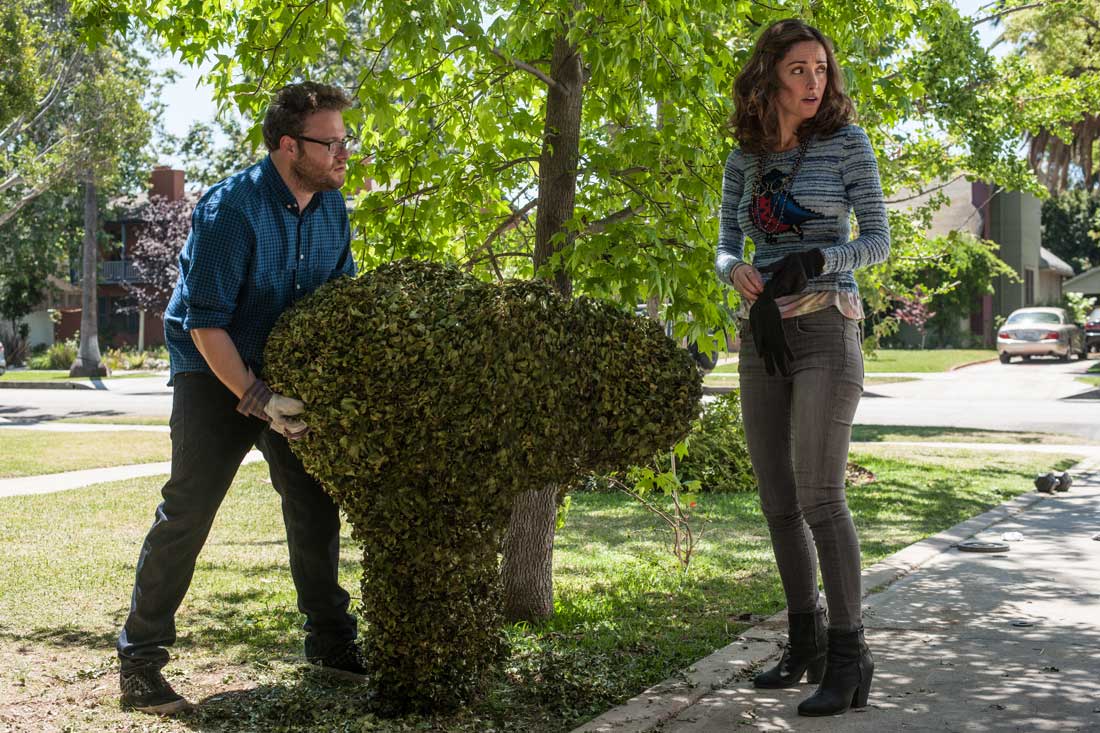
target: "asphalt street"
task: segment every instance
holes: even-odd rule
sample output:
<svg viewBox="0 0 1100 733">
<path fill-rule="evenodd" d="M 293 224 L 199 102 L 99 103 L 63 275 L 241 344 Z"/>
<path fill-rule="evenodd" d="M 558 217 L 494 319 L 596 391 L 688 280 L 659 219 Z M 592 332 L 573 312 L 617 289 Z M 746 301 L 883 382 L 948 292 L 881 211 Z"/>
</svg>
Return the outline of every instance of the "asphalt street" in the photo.
<svg viewBox="0 0 1100 733">
<path fill-rule="evenodd" d="M 857 424 L 964 427 L 987 429 L 1060 433 L 1079 436 L 1100 443 L 1100 388 L 1074 381 L 1099 361 L 1094 358 L 1088 361 L 1058 362 L 1054 360 L 1041 359 L 1004 365 L 997 362 L 979 364 L 918 381 L 870 386 L 865 393 L 856 416 Z"/>
<path fill-rule="evenodd" d="M 1063 433 L 1100 441 L 1100 389 L 1074 380 L 1100 361 L 1096 360 L 1061 362 L 1040 359 L 1003 365 L 998 362 L 979 364 L 943 374 L 931 374 L 916 381 L 870 386 L 862 399 L 855 421 L 860 424 L 963 427 L 990 429 Z M 159 377 L 115 379 L 102 382 L 103 389 L 0 389 L 0 425 L 23 425 L 61 418 L 145 416 L 168 416 L 171 408 L 171 390 L 164 375 Z"/>
</svg>

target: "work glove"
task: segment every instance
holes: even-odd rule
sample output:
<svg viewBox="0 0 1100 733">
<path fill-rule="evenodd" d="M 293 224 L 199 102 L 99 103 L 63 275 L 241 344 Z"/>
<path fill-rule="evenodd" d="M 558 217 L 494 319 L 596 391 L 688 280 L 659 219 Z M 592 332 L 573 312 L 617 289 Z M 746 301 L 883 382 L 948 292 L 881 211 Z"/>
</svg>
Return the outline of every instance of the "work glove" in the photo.
<svg viewBox="0 0 1100 733">
<path fill-rule="evenodd" d="M 271 429 L 290 440 L 301 439 L 308 431 L 308 426 L 301 419 L 294 417 L 304 412 L 304 403 L 299 400 L 274 393 L 262 380 L 257 378 L 242 397 L 237 407 L 238 412 L 269 422 Z"/>
<path fill-rule="evenodd" d="M 787 343 L 784 332 L 782 317 L 774 296 L 766 288 L 763 294 L 755 301 L 750 309 L 749 316 L 750 327 L 756 351 L 764 360 L 766 370 L 769 375 L 774 376 L 777 368 L 784 377 L 789 376 L 789 362 L 793 361 L 794 356 Z"/>
<path fill-rule="evenodd" d="M 824 257 L 822 252 L 818 247 L 810 250 L 791 254 L 771 264 L 758 268 L 761 273 L 773 273 L 771 278 L 765 286 L 765 292 L 769 289 L 773 298 L 798 293 L 804 290 L 809 280 L 821 274 L 824 266 Z"/>
</svg>

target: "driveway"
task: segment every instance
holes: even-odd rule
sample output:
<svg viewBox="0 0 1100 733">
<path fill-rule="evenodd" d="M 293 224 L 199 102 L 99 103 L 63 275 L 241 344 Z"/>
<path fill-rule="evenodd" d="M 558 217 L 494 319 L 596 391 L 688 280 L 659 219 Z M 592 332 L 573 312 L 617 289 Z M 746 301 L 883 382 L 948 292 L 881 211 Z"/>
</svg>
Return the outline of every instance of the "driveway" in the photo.
<svg viewBox="0 0 1100 733">
<path fill-rule="evenodd" d="M 1048 432 L 1070 434 L 1100 442 L 1100 389 L 1075 381 L 1076 377 L 1084 375 L 1098 360 L 1062 362 L 1042 359 L 1005 365 L 995 362 L 976 365 L 910 382 L 870 386 L 862 400 L 855 419 L 860 424 L 963 427 L 1002 430 Z"/>
</svg>

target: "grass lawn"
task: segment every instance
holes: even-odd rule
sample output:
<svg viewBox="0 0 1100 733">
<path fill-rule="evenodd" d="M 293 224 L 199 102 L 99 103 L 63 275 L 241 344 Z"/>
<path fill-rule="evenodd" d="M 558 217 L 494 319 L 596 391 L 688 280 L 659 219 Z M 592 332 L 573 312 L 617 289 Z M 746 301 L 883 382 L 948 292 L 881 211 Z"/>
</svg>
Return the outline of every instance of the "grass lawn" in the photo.
<svg viewBox="0 0 1100 733">
<path fill-rule="evenodd" d="M 996 359 L 997 355 L 995 350 L 973 350 L 951 349 L 908 350 L 880 349 L 875 354 L 874 358 L 865 358 L 865 372 L 943 372 L 960 365 L 978 361 Z"/>
<path fill-rule="evenodd" d="M 70 378 L 68 370 L 29 370 L 7 371 L 0 377 L 0 381 L 13 382 L 73 381 L 78 382 L 92 382 L 91 378 Z M 157 372 L 153 371 L 140 371 L 138 372 L 115 373 L 102 379 L 120 379 L 156 376 Z"/>
<path fill-rule="evenodd" d="M 655 518 L 622 494 L 577 494 L 555 547 L 556 616 L 546 625 L 509 627 L 512 651 L 486 698 L 451 716 L 383 721 L 362 710 L 369 696 L 366 687 L 320 680 L 303 668 L 300 653 L 302 619 L 296 611 L 278 502 L 260 463 L 243 467 L 222 507 L 177 620 L 179 638 L 166 674 L 200 709 L 186 718 L 163 720 L 119 711 L 114 641 L 128 605 L 134 563 L 157 502 L 158 478 L 124 481 L 56 494 L 0 499 L 0 659 L 0 726 L 29 731 L 316 731 L 556 733 L 570 729 L 723 646 L 748 625 L 743 619 L 771 614 L 785 606 L 764 523 L 754 493 L 701 495 L 696 510 L 707 528 L 689 573 L 681 574 L 668 550 L 666 533 Z M 876 449 L 851 457 L 877 474 L 877 481 L 851 490 L 850 501 L 862 539 L 863 562 L 870 565 L 903 547 L 1028 490 L 1037 471 L 1070 466 L 1069 457 Z M 341 579 L 354 596 L 358 593 L 356 547 L 344 536 Z"/>
<path fill-rule="evenodd" d="M 1087 372 L 1087 376 L 1078 377 L 1076 381 L 1096 387 L 1100 387 L 1100 362 L 1096 362 L 1091 365 Z"/>
<path fill-rule="evenodd" d="M 873 358 L 865 357 L 865 372 L 942 372 L 959 365 L 982 360 L 991 360 L 997 357 L 995 350 L 966 350 L 954 349 L 932 350 L 905 350 L 879 349 Z M 710 375 L 737 374 L 737 364 L 725 364 L 715 368 Z"/>
<path fill-rule="evenodd" d="M 704 385 L 717 386 L 739 386 L 739 377 L 736 373 L 732 374 L 726 373 L 714 374 L 713 372 L 705 376 L 704 381 Z M 919 378 L 912 377 L 879 377 L 869 376 L 864 379 L 864 387 L 915 381 Z"/>
<path fill-rule="evenodd" d="M 169 425 L 169 416 L 120 416 L 114 417 L 92 416 L 82 417 L 64 418 L 53 421 L 63 423 L 99 424 L 122 425 L 156 425 L 165 426 Z"/>
<path fill-rule="evenodd" d="M 0 433 L 0 478 L 37 475 L 84 469 L 164 461 L 169 460 L 171 455 L 169 433 L 141 431 L 127 431 L 68 433 L 4 428 Z"/>
<path fill-rule="evenodd" d="M 855 442 L 886 442 L 891 441 L 993 443 L 1091 445 L 1087 439 L 1073 435 L 1026 432 L 1001 431 L 980 429 L 911 426 L 875 425 L 854 425 L 851 440 Z"/>
</svg>

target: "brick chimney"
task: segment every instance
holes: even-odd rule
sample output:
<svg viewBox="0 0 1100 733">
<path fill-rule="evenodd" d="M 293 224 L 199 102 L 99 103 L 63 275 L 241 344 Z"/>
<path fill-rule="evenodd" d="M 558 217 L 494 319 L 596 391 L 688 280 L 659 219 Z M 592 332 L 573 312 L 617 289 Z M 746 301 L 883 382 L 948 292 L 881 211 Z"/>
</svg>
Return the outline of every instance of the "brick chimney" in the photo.
<svg viewBox="0 0 1100 733">
<path fill-rule="evenodd" d="M 151 174 L 151 196 L 161 196 L 171 201 L 182 199 L 184 195 L 184 170 L 175 170 L 166 165 L 155 166 Z"/>
</svg>

